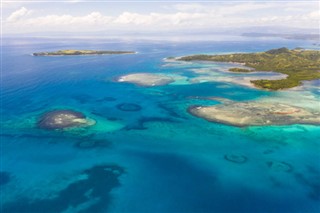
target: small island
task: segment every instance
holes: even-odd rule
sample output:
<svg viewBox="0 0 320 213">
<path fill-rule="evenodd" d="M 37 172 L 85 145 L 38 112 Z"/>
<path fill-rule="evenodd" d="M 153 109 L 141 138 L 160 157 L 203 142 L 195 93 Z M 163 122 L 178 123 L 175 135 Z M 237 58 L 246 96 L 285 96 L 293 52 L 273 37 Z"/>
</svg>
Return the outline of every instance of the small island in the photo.
<svg viewBox="0 0 320 213">
<path fill-rule="evenodd" d="M 204 61 L 225 62 L 240 63 L 247 67 L 254 69 L 254 71 L 272 71 L 288 75 L 285 79 L 271 80 L 262 79 L 258 80 L 251 80 L 252 84 L 259 88 L 274 90 L 292 88 L 301 85 L 303 81 L 320 79 L 320 51 L 314 50 L 307 50 L 298 48 L 291 50 L 284 48 L 274 49 L 265 52 L 253 53 L 243 53 L 223 55 L 196 55 L 177 58 L 177 60 L 186 61 Z M 237 72 L 252 72 L 248 69 L 236 68 L 232 68 L 228 71 Z"/>
<path fill-rule="evenodd" d="M 58 50 L 60 51 L 48 52 L 42 52 L 34 53 L 31 55 L 36 56 L 62 56 L 79 55 L 97 55 L 116 54 L 134 54 L 137 52 L 131 51 L 108 51 L 90 50 Z"/>
<path fill-rule="evenodd" d="M 92 120 L 87 118 L 83 113 L 71 110 L 54 110 L 46 113 L 41 116 L 37 124 L 39 128 L 50 130 L 63 129 L 67 128 L 78 127 L 89 126 L 95 124 L 95 121 Z"/>
<path fill-rule="evenodd" d="M 211 122 L 221 123 L 238 127 L 255 126 L 283 125 L 298 124 L 303 124 L 320 125 L 320 113 L 316 111 L 311 110 L 289 105 L 280 103 L 258 102 L 225 102 L 224 104 L 220 104 L 212 106 L 192 106 L 188 108 L 188 112 L 193 115 L 204 119 Z"/>
</svg>

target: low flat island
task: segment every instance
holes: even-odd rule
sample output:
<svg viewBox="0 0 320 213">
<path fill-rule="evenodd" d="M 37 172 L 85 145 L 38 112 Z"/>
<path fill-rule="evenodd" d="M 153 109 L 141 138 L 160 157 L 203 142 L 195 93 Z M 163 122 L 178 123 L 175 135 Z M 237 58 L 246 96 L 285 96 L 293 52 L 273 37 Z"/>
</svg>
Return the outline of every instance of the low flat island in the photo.
<svg viewBox="0 0 320 213">
<path fill-rule="evenodd" d="M 279 103 L 251 102 L 225 102 L 227 103 L 210 106 L 193 106 L 189 107 L 188 112 L 193 115 L 207 120 L 207 121 L 226 124 L 239 127 L 254 126 L 284 125 L 297 124 L 303 124 L 320 125 L 320 112 L 302 108 L 285 104 Z"/>
<path fill-rule="evenodd" d="M 57 56 L 74 55 L 98 55 L 117 54 L 136 54 L 136 52 L 132 51 L 113 51 L 87 50 L 58 50 L 60 51 L 48 52 L 42 52 L 34 53 L 31 55 L 36 56 Z"/>
<path fill-rule="evenodd" d="M 320 79 L 320 51 L 316 50 L 307 50 L 299 48 L 290 50 L 286 48 L 281 48 L 277 49 L 273 49 L 265 52 L 253 53 L 242 53 L 222 55 L 194 55 L 177 58 L 177 60 L 186 61 L 205 61 L 224 62 L 239 63 L 251 69 L 239 68 L 232 68 L 228 71 L 242 73 L 240 72 L 265 71 L 272 71 L 288 75 L 285 79 L 271 80 L 262 79 L 258 80 L 251 80 L 252 84 L 259 88 L 274 90 L 292 88 L 301 85 L 303 81 Z"/>
</svg>

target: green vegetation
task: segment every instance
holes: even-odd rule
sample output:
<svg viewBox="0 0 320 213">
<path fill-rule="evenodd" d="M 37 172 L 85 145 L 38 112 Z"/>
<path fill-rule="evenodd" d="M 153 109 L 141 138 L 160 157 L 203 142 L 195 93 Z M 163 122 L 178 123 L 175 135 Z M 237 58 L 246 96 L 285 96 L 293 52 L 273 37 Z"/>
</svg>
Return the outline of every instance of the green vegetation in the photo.
<svg viewBox="0 0 320 213">
<path fill-rule="evenodd" d="M 247 69 L 241 68 L 230 68 L 229 71 L 234 72 L 241 72 L 239 73 L 245 72 L 243 73 L 253 72 L 254 70 Z"/>
<path fill-rule="evenodd" d="M 256 86 L 260 88 L 275 90 L 290 88 L 301 85 L 301 81 L 320 79 L 320 51 L 314 50 L 310 50 L 296 49 L 290 50 L 286 48 L 281 48 L 279 49 L 273 49 L 265 52 L 257 53 L 245 53 L 222 55 L 198 55 L 182 57 L 178 60 L 190 61 L 197 60 L 204 61 L 231 62 L 242 63 L 246 66 L 255 69 L 255 71 L 272 71 L 282 73 L 287 75 L 287 78 L 279 80 L 256 80 L 250 81 Z"/>
<path fill-rule="evenodd" d="M 71 55 L 95 55 L 112 54 L 133 54 L 136 52 L 130 51 L 105 51 L 87 50 L 58 50 L 60 51 L 52 52 L 45 52 L 33 53 L 34 56 L 54 56 Z"/>
</svg>

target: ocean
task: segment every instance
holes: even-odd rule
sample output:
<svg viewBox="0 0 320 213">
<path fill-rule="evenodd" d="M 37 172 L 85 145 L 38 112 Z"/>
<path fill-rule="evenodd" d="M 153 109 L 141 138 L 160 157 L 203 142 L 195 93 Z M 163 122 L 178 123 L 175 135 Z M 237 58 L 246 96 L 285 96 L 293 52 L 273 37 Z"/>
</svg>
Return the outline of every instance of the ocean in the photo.
<svg viewBox="0 0 320 213">
<path fill-rule="evenodd" d="M 319 109 L 319 81 L 308 82 L 302 87 L 285 91 L 264 91 L 231 81 L 239 74 L 230 74 L 220 71 L 231 65 L 220 63 L 180 63 L 169 61 L 164 58 L 204 53 L 219 54 L 238 52 L 257 52 L 282 47 L 293 48 L 297 47 L 314 48 L 311 41 L 255 38 L 199 42 L 117 40 L 92 39 L 4 38 L 2 46 L 1 95 L 1 206 L 3 213 L 28 212 L 82 212 L 147 213 L 151 212 L 168 213 L 232 212 L 255 213 L 287 212 L 311 213 L 320 211 L 320 127 L 311 125 L 266 126 L 240 128 L 207 121 L 188 114 L 187 107 L 197 104 L 208 105 L 220 104 L 216 101 L 189 98 L 196 96 L 213 96 L 238 101 L 258 101 L 262 99 L 294 104 Z M 67 109 L 81 112 L 97 122 L 94 126 L 68 130 L 47 130 L 38 128 L 37 123 L 42 114 L 55 109 Z M 181 76 L 181 80 L 163 86 L 143 87 L 128 83 L 115 82 L 118 77 L 128 73 L 158 73 Z M 126 50 L 137 51 L 137 54 L 114 55 L 34 57 L 32 52 L 55 51 L 61 49 Z M 204 77 L 193 84 L 185 79 L 197 78 L 199 71 L 209 69 L 216 73 L 218 79 L 228 79 L 224 81 L 207 81 Z M 120 109 L 122 104 L 133 104 L 140 107 L 128 111 Z"/>
</svg>

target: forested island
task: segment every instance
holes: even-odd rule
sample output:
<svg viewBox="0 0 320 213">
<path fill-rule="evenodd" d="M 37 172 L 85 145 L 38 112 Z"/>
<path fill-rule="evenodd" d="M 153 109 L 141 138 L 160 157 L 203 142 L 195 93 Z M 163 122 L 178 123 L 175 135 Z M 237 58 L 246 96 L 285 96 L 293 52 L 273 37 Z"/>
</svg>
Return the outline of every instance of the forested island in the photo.
<svg viewBox="0 0 320 213">
<path fill-rule="evenodd" d="M 263 79 L 259 80 L 252 80 L 251 82 L 257 87 L 265 89 L 275 90 L 291 88 L 301 85 L 303 81 L 320 79 L 320 51 L 314 50 L 307 50 L 299 48 L 290 50 L 283 47 L 284 48 L 274 49 L 265 52 L 253 53 L 242 53 L 222 55 L 196 55 L 181 57 L 177 60 L 188 61 L 206 61 L 225 62 L 240 63 L 247 67 L 254 69 L 254 71 L 272 71 L 288 75 L 285 79 L 275 80 L 267 80 Z M 232 68 L 228 71 L 239 72 L 251 72 L 252 70 L 241 68 Z"/>
<path fill-rule="evenodd" d="M 33 56 L 56 56 L 73 55 L 96 55 L 113 54 L 134 54 L 137 52 L 131 51 L 108 51 L 90 50 L 58 50 L 60 51 L 48 52 L 43 52 L 33 53 Z"/>
</svg>

